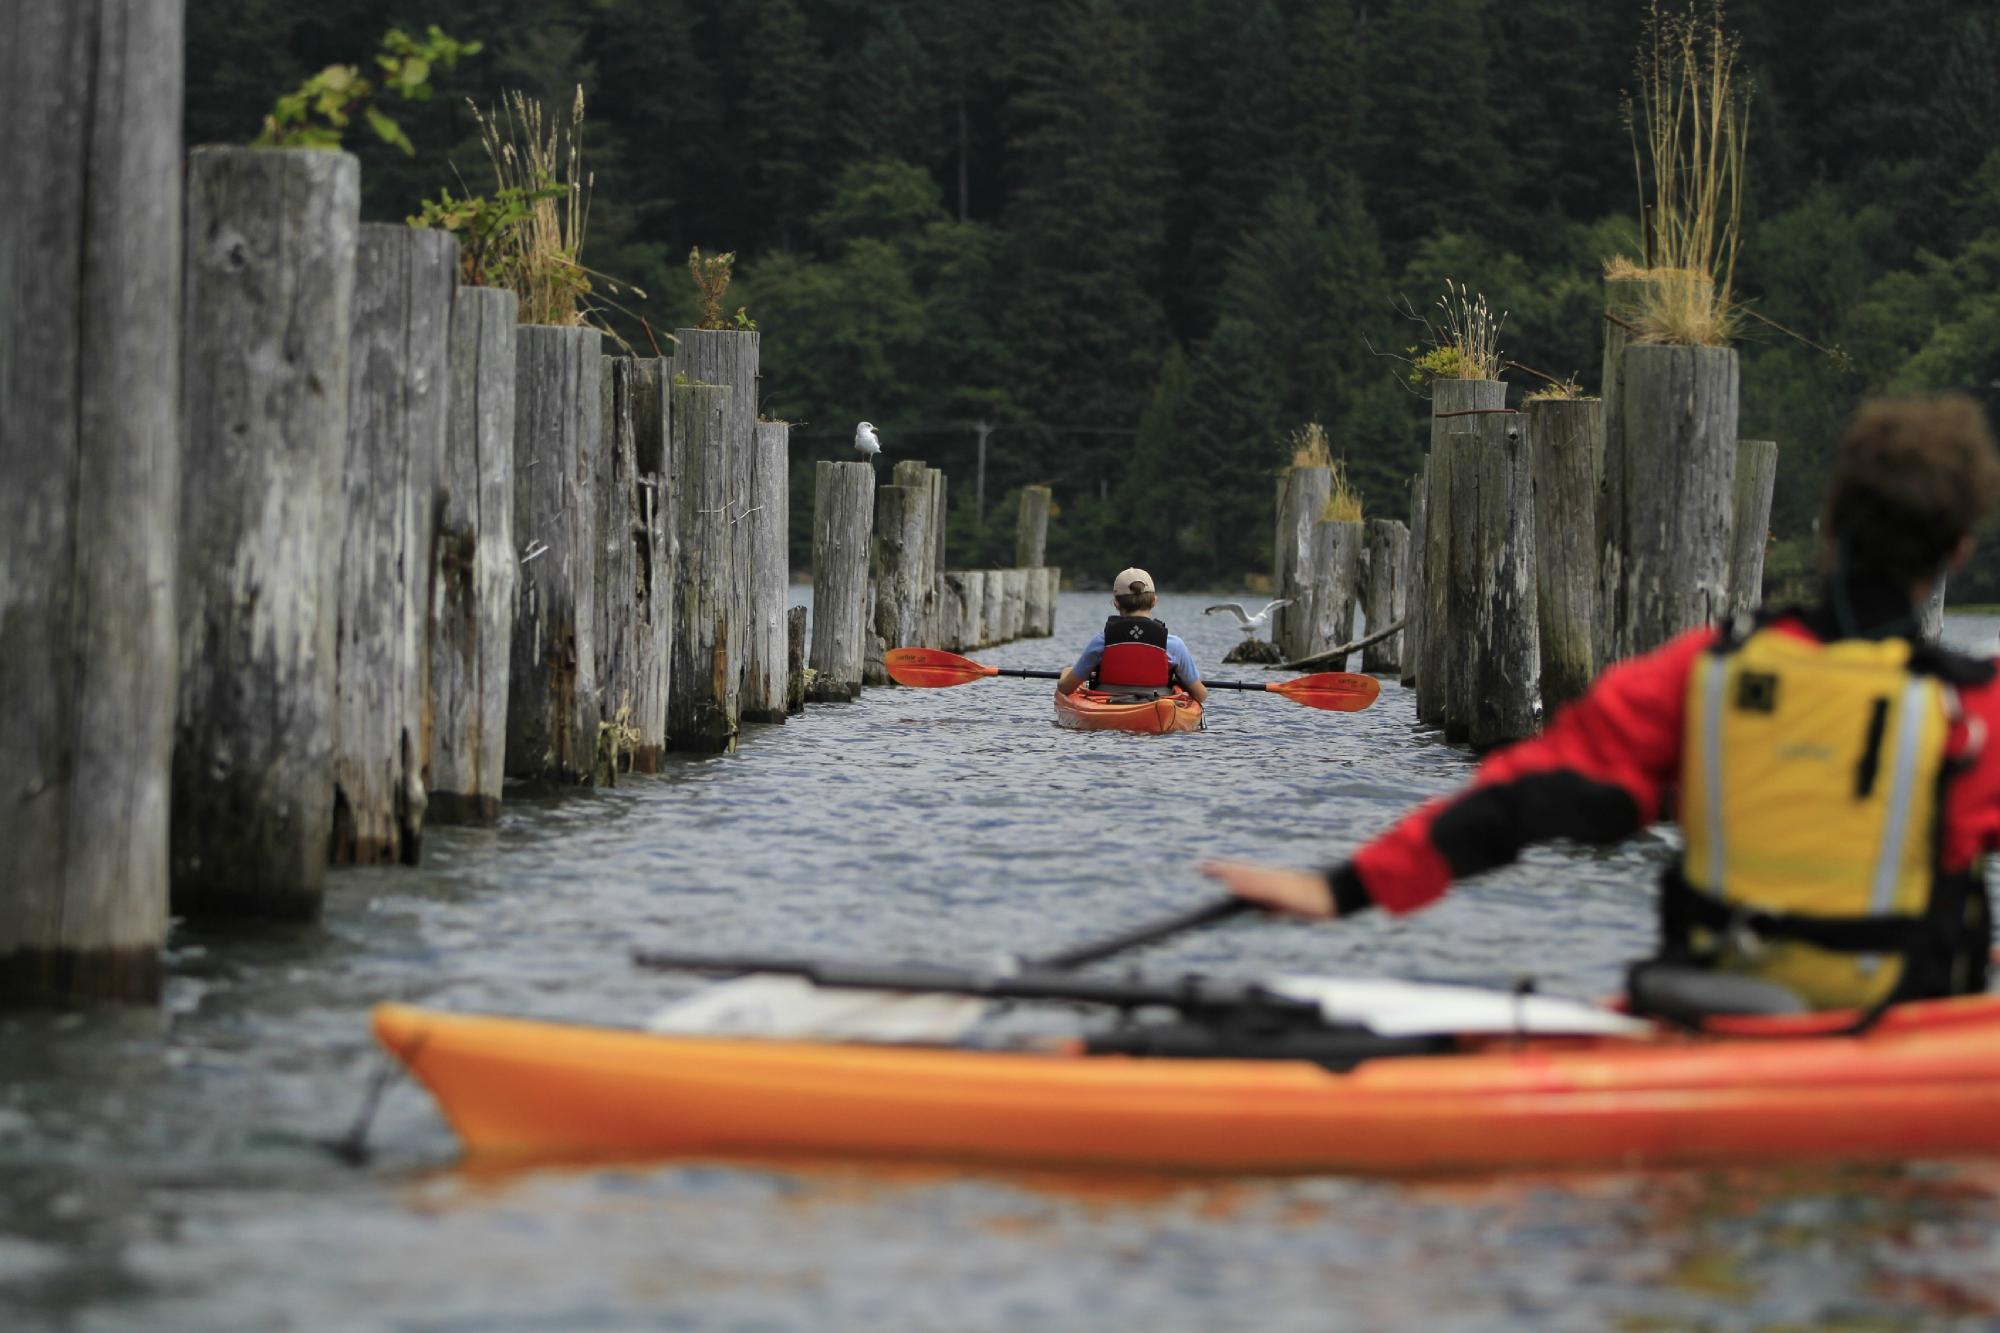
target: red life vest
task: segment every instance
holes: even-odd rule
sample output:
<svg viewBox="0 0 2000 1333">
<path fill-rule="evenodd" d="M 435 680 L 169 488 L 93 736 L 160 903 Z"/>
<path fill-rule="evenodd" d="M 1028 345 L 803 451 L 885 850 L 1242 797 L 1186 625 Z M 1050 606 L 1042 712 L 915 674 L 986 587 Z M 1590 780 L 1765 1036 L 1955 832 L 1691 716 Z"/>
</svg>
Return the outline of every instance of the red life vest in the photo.
<svg viewBox="0 0 2000 1333">
<path fill-rule="evenodd" d="M 1168 630 L 1164 624 L 1150 617 L 1112 616 L 1107 619 L 1104 631 L 1105 648 L 1091 681 L 1091 686 L 1124 689 L 1166 689 L 1175 683 L 1172 661 L 1166 649 Z"/>
</svg>

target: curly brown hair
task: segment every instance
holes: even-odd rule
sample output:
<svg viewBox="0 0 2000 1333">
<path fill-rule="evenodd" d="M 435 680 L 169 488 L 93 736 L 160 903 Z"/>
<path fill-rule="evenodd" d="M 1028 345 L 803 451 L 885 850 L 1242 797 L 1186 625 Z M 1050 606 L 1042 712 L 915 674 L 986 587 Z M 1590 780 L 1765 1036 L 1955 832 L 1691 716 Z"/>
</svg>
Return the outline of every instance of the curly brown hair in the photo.
<svg viewBox="0 0 2000 1333">
<path fill-rule="evenodd" d="M 1876 399 L 1863 403 L 1841 440 L 1829 485 L 1822 524 L 1831 552 L 1904 584 L 1933 575 L 2000 500 L 2000 455 L 1983 409 L 1969 395 L 1954 393 L 1931 398 Z"/>
</svg>

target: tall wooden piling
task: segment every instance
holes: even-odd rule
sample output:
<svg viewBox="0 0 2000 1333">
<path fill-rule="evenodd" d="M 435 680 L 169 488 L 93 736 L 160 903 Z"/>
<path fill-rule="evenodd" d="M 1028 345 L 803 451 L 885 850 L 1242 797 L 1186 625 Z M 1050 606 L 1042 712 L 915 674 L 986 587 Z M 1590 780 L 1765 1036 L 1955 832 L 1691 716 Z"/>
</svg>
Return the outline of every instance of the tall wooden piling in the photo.
<svg viewBox="0 0 2000 1333">
<path fill-rule="evenodd" d="M 1743 440 L 1738 445 L 1733 482 L 1733 510 L 1728 568 L 1728 607 L 1732 614 L 1756 611 L 1761 606 L 1764 561 L 1770 534 L 1770 512 L 1774 490 L 1778 448 L 1775 441 Z"/>
<path fill-rule="evenodd" d="M 1522 415 L 1532 470 L 1541 694 L 1548 715 L 1583 693 L 1594 675 L 1598 553 L 1596 530 L 1598 499 L 1597 459 L 1602 455 L 1603 401 L 1588 399 L 1530 399 Z"/>
<path fill-rule="evenodd" d="M 1619 442 L 1607 441 L 1605 508 L 1609 526 L 1598 535 L 1604 553 L 1598 615 L 1609 627 L 1602 663 L 1649 651 L 1682 631 L 1717 620 L 1728 611 L 1728 568 L 1737 436 L 1738 374 L 1736 353 L 1732 349 L 1633 344 L 1624 352 L 1621 390 L 1623 431 Z"/>
<path fill-rule="evenodd" d="M 1390 519 L 1369 519 L 1366 524 L 1366 551 L 1363 612 L 1369 634 L 1406 618 L 1406 580 L 1411 534 L 1403 522 Z M 1399 673 L 1403 662 L 1403 634 L 1399 632 L 1362 649 L 1362 671 L 1386 675 Z"/>
<path fill-rule="evenodd" d="M 1476 435 L 1480 420 L 1505 408 L 1506 384 L 1490 380 L 1443 379 L 1433 383 L 1430 459 L 1426 503 L 1426 533 L 1417 682 L 1419 720 L 1445 729 L 1448 737 L 1462 737 L 1467 721 L 1461 714 L 1463 661 L 1453 637 L 1456 625 L 1469 627 L 1476 612 L 1465 600 L 1470 594 L 1453 570 L 1466 575 L 1468 554 L 1460 551 L 1454 523 L 1469 521 L 1464 501 L 1454 493 L 1461 477 L 1454 471 L 1457 452 L 1448 446 L 1456 437 Z"/>
<path fill-rule="evenodd" d="M 984 645 L 985 571 L 954 571 L 946 575 L 947 584 L 957 601 L 954 611 L 955 641 L 947 645 L 952 651 L 971 652 Z"/>
<path fill-rule="evenodd" d="M 748 722 L 782 723 L 788 711 L 786 673 L 786 604 L 789 579 L 789 424 L 781 422 L 758 422 L 753 431 L 747 502 L 736 519 L 739 557 L 746 561 L 747 618 L 743 639 L 743 675 L 741 717 Z"/>
<path fill-rule="evenodd" d="M 1027 590 L 1029 571 L 1022 569 L 1000 570 L 1003 591 L 1001 637 L 1003 642 L 1011 642 L 1024 636 Z"/>
<path fill-rule="evenodd" d="M 182 3 L 45 2 L 11 7 L 0 97 L 0 176 L 12 184 L 0 221 L 0 646 L 0 1000 L 143 999 L 157 994 L 168 901 L 168 788 L 175 709 L 175 526 L 180 463 Z"/>
<path fill-rule="evenodd" d="M 675 504 L 680 546 L 667 732 L 669 749 L 701 753 L 725 753 L 734 750 L 738 733 L 741 668 L 735 654 L 740 637 L 731 625 L 741 605 L 735 577 L 731 495 L 732 390 L 723 384 L 674 384 L 669 415 L 673 438 L 669 491 Z"/>
<path fill-rule="evenodd" d="M 358 238 L 348 383 L 348 426 L 345 468 L 346 520 L 340 567 L 332 856 L 335 863 L 416 863 L 421 847 L 432 729 L 430 644 L 431 578 L 449 395 L 450 324 L 458 265 L 458 242 L 447 232 L 365 223 Z"/>
<path fill-rule="evenodd" d="M 1283 476 L 1277 521 L 1276 562 L 1274 573 L 1275 596 L 1291 602 L 1273 612 L 1272 640 L 1288 660 L 1309 655 L 1315 649 L 1310 599 L 1311 572 L 1314 532 L 1331 492 L 1331 471 L 1323 467 L 1294 467 Z"/>
<path fill-rule="evenodd" d="M 1310 627 L 1302 657 L 1353 641 L 1354 617 L 1361 587 L 1361 561 L 1365 543 L 1363 522 L 1322 519 L 1315 527 L 1305 589 L 1307 616 L 1302 618 Z"/>
<path fill-rule="evenodd" d="M 1054 632 L 1057 600 L 1060 581 L 1060 570 L 1044 565 L 1027 571 L 1027 588 L 1022 633 L 1023 637 L 1051 637 Z"/>
<path fill-rule="evenodd" d="M 917 459 L 897 462 L 892 472 L 892 484 L 909 488 L 919 493 L 911 501 L 920 511 L 917 519 L 925 533 L 923 545 L 912 554 L 918 564 L 911 576 L 914 587 L 918 589 L 918 601 L 911 627 L 914 637 L 905 646 L 936 646 L 939 618 L 940 570 L 936 552 L 936 528 L 944 520 L 937 508 L 942 492 L 935 482 L 942 474 Z"/>
<path fill-rule="evenodd" d="M 917 645 L 921 636 L 921 618 L 924 602 L 921 575 L 932 548 L 926 519 L 929 501 L 928 486 L 892 486 L 878 488 L 871 545 L 870 574 L 874 600 L 870 618 L 870 644 L 863 668 L 864 683 L 877 686 L 892 684 L 883 664 L 884 653 L 894 648 Z"/>
<path fill-rule="evenodd" d="M 1468 668 L 1460 696 L 1466 736 L 1474 747 L 1484 749 L 1528 736 L 1536 729 L 1540 671 L 1532 466 L 1520 415 L 1484 414 L 1473 418 L 1475 432 L 1455 439 L 1455 479 L 1470 475 L 1473 484 L 1455 489 L 1454 516 L 1471 515 L 1465 530 L 1454 532 L 1454 543 L 1472 548 L 1473 617 L 1461 623 L 1456 636 Z"/>
<path fill-rule="evenodd" d="M 319 911 L 333 814 L 335 652 L 343 520 L 349 342 L 358 215 L 358 164 L 345 154 L 197 148 L 189 159 L 184 391 L 186 438 L 178 520 L 179 695 L 174 734 L 171 852 L 172 908 L 191 917 L 253 916 L 305 920 Z"/>
<path fill-rule="evenodd" d="M 1046 543 L 1052 498 L 1052 489 L 1044 485 L 1030 485 L 1021 489 L 1016 529 L 1015 566 L 1019 568 L 1036 568 L 1045 564 Z"/>
<path fill-rule="evenodd" d="M 981 629 L 981 646 L 1001 645 L 1009 640 L 1006 630 L 1006 581 L 1002 570 L 982 570 Z"/>
<path fill-rule="evenodd" d="M 509 656 L 519 575 L 512 524 L 517 300 L 511 291 L 461 286 L 455 294 L 451 324 L 448 426 L 441 472 L 442 497 L 433 578 L 434 629 L 431 682 L 435 720 L 428 819 L 434 822 L 483 822 L 497 818 L 503 781 Z"/>
<path fill-rule="evenodd" d="M 875 479 L 870 463 L 819 461 L 815 470 L 812 636 L 810 664 L 815 676 L 807 697 L 814 702 L 851 700 L 859 696 L 870 635 L 869 566 L 875 509 Z"/>
<path fill-rule="evenodd" d="M 1405 577 L 1405 628 L 1401 634 L 1402 651 L 1400 667 L 1400 683 L 1407 688 L 1414 687 L 1418 680 L 1425 600 L 1424 570 L 1425 546 L 1428 534 L 1427 511 L 1428 476 L 1429 462 L 1426 458 L 1410 481 L 1411 510 L 1410 535 Z"/>
<path fill-rule="evenodd" d="M 789 607 L 786 614 L 787 659 L 786 712 L 792 715 L 802 714 L 805 710 L 807 676 L 806 653 L 807 607 Z"/>
<path fill-rule="evenodd" d="M 749 533 L 738 520 L 755 504 L 750 498 L 758 415 L 761 335 L 752 330 L 676 329 L 675 371 L 689 382 L 724 386 L 732 390 L 724 426 L 730 471 L 725 487 L 732 548 L 730 563 L 732 574 L 729 655 L 741 672 L 749 658 L 744 641 L 751 628 L 751 560 L 748 545 Z M 734 694 L 739 710 L 745 693 L 744 681 L 739 680 Z"/>
<path fill-rule="evenodd" d="M 615 781 L 615 772 L 633 767 L 639 745 L 640 585 L 640 548 L 635 536 L 642 520 L 635 420 L 638 403 L 649 382 L 635 358 L 601 357 L 601 427 L 593 457 L 595 500 L 592 535 L 595 662 L 598 688 L 599 751 L 605 767 L 594 776 L 601 785 Z"/>
<path fill-rule="evenodd" d="M 649 774 L 661 770 L 666 743 L 666 721 L 670 690 L 675 594 L 679 563 L 678 522 L 670 491 L 672 447 L 669 400 L 672 362 L 666 359 L 635 360 L 631 380 L 631 413 L 636 472 L 633 540 L 637 551 L 635 567 L 639 582 L 634 597 L 636 659 L 631 674 L 634 700 L 632 769 Z"/>
<path fill-rule="evenodd" d="M 505 767 L 508 775 L 545 783 L 586 785 L 592 780 L 599 720 L 596 668 L 592 525 L 595 508 L 594 443 L 601 434 L 601 336 L 596 330 L 528 325 L 517 328 L 515 462 L 513 516 L 519 578 L 515 625 L 511 641 Z"/>
</svg>

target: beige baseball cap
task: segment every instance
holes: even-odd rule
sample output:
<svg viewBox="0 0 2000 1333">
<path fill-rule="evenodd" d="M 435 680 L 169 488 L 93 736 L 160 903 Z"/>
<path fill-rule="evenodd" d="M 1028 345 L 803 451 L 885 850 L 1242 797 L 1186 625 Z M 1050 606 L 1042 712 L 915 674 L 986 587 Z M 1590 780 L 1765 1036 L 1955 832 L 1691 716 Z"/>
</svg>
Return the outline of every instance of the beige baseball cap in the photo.
<svg viewBox="0 0 2000 1333">
<path fill-rule="evenodd" d="M 1155 586 L 1150 574 L 1141 568 L 1131 567 L 1122 571 L 1114 578 L 1112 591 L 1117 595 L 1125 595 L 1156 592 Z"/>
</svg>

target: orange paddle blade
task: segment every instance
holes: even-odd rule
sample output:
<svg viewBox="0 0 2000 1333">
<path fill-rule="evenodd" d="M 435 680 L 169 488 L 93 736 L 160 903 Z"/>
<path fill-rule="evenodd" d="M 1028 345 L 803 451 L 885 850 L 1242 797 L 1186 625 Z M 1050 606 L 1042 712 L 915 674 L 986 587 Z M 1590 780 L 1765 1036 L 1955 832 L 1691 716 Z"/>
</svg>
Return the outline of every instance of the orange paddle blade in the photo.
<svg viewBox="0 0 2000 1333">
<path fill-rule="evenodd" d="M 1265 688 L 1306 706 L 1324 710 L 1348 712 L 1364 710 L 1375 701 L 1380 691 L 1380 682 L 1372 676 L 1354 673 L 1329 672 L 1304 676 L 1290 681 L 1269 683 Z"/>
<path fill-rule="evenodd" d="M 999 669 L 943 650 L 920 648 L 895 648 L 885 654 L 884 663 L 889 676 L 900 685 L 924 688 L 950 687 L 998 674 Z"/>
</svg>

